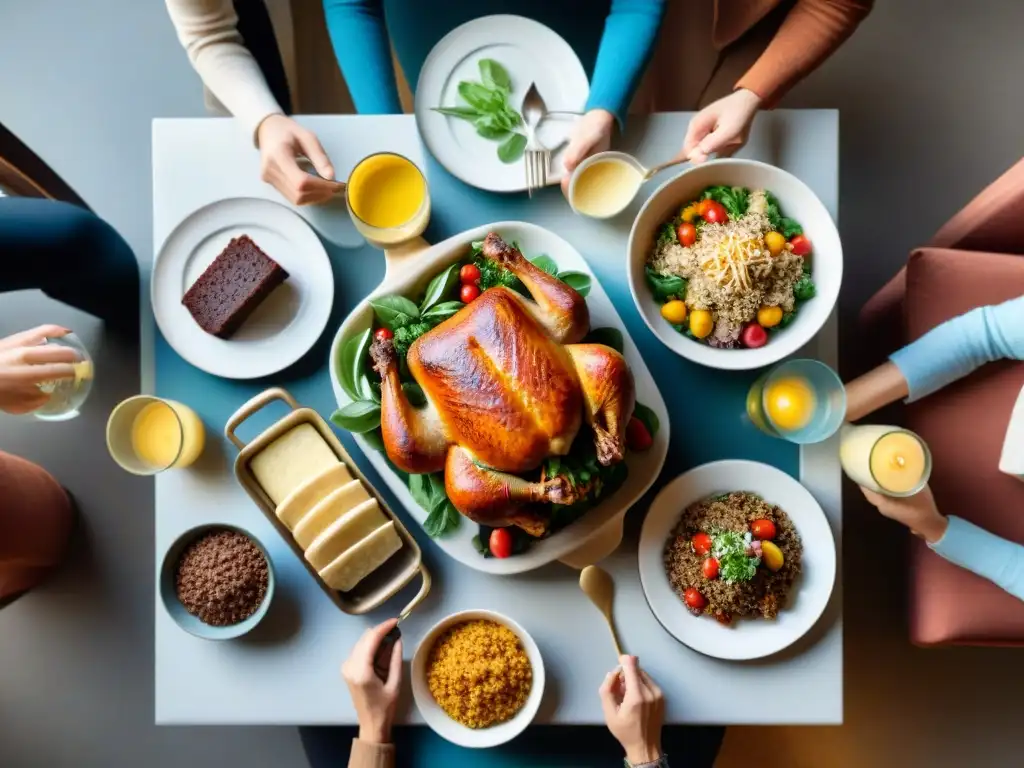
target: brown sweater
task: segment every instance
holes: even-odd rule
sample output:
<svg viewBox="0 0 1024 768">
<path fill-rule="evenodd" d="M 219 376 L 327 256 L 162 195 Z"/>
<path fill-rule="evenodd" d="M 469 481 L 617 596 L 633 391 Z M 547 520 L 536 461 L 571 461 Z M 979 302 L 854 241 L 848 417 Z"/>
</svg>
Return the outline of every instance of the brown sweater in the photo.
<svg viewBox="0 0 1024 768">
<path fill-rule="evenodd" d="M 349 768 L 393 768 L 395 761 L 395 747 L 391 744 L 374 744 L 354 738 L 348 764 Z"/>
</svg>

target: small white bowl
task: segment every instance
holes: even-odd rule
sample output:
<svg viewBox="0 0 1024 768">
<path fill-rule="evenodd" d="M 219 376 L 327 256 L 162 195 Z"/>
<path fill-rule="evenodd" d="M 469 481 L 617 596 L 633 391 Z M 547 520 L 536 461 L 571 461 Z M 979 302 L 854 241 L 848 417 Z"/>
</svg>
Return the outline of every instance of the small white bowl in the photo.
<svg viewBox="0 0 1024 768">
<path fill-rule="evenodd" d="M 693 166 L 661 185 L 641 208 L 630 233 L 627 254 L 627 274 L 630 290 L 641 317 L 659 340 L 679 355 L 708 367 L 729 370 L 749 370 L 771 365 L 799 350 L 817 334 L 829 317 L 837 301 L 842 280 L 843 256 L 838 230 L 825 206 L 808 186 L 788 172 L 765 163 L 742 159 L 724 159 Z M 801 305 L 793 323 L 772 336 L 768 343 L 760 348 L 720 349 L 692 339 L 677 331 L 660 315 L 660 307 L 646 282 L 644 268 L 661 226 L 686 203 L 695 199 L 706 187 L 719 184 L 766 190 L 775 195 L 784 214 L 800 223 L 813 246 L 811 275 L 817 288 L 816 296 Z"/>
<path fill-rule="evenodd" d="M 543 697 L 545 673 L 540 651 L 532 638 L 518 623 L 498 613 L 485 610 L 467 610 L 449 616 L 432 627 L 417 646 L 411 665 L 412 691 L 418 709 L 427 724 L 442 737 L 457 745 L 470 748 L 487 748 L 504 744 L 519 735 L 534 719 Z M 521 709 L 508 721 L 488 728 L 476 729 L 469 728 L 450 718 L 432 696 L 427 683 L 426 669 L 431 649 L 445 631 L 452 627 L 473 620 L 488 620 L 503 625 L 517 635 L 529 659 L 532 669 L 532 685 L 527 700 Z"/>
<path fill-rule="evenodd" d="M 572 174 L 568 189 L 568 200 L 573 211 L 579 215 L 600 220 L 613 218 L 621 213 L 630 205 L 643 185 L 644 181 L 643 177 L 648 171 L 636 158 L 629 154 L 617 151 L 605 151 L 591 156 L 580 163 Z M 582 173 L 588 168 L 597 163 L 604 162 L 611 160 L 618 161 L 633 168 L 639 172 L 640 178 L 628 198 L 624 194 L 622 205 L 615 210 L 604 215 L 597 215 L 585 212 L 577 208 L 575 200 L 577 183 Z"/>
</svg>

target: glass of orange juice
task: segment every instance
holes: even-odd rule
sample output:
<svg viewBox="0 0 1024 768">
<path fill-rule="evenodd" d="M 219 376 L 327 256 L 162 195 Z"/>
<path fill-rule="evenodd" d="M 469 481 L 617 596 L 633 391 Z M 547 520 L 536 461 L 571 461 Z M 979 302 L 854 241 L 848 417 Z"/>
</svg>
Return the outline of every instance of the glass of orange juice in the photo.
<svg viewBox="0 0 1024 768">
<path fill-rule="evenodd" d="M 859 485 L 884 495 L 896 497 L 912 496 L 924 488 L 930 477 L 932 459 L 927 444 L 915 433 L 895 426 L 877 425 L 856 425 L 845 424 L 840 433 L 840 458 L 843 469 L 849 478 Z"/>
<path fill-rule="evenodd" d="M 417 166 L 405 157 L 397 154 L 384 152 L 371 155 L 360 161 L 350 174 L 346 187 L 346 204 L 356 228 L 368 241 L 382 248 L 400 245 L 420 236 L 428 225 L 430 214 L 430 196 L 425 176 Z"/>
<path fill-rule="evenodd" d="M 202 452 L 205 444 L 205 428 L 198 416 L 191 408 L 179 402 L 146 395 L 139 395 L 127 399 L 115 407 L 108 420 L 106 435 L 109 452 L 114 460 L 126 471 L 139 475 L 152 475 L 171 468 L 183 468 L 192 465 Z"/>
<path fill-rule="evenodd" d="M 755 381 L 748 393 L 747 412 L 750 419 L 759 429 L 767 434 L 799 444 L 817 443 L 828 439 L 840 428 L 846 412 L 846 395 L 842 382 L 837 373 L 824 363 L 811 359 L 792 359 L 784 362 L 766 372 Z"/>
</svg>

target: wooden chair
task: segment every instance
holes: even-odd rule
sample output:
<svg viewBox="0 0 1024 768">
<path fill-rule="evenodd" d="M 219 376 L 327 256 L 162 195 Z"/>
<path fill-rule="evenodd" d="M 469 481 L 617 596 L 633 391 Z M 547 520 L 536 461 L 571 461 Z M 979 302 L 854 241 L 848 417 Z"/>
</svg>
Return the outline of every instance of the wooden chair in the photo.
<svg viewBox="0 0 1024 768">
<path fill-rule="evenodd" d="M 52 169 L 26 145 L 4 126 L 0 123 L 0 191 L 7 195 L 25 197 L 54 199 L 74 204 L 89 209 L 83 199 Z"/>
</svg>

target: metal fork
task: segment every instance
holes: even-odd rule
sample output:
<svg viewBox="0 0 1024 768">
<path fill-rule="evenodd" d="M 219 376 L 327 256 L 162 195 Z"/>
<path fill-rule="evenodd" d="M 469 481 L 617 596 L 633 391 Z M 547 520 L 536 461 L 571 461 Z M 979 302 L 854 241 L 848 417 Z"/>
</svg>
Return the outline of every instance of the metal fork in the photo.
<svg viewBox="0 0 1024 768">
<path fill-rule="evenodd" d="M 546 106 L 534 83 L 532 83 L 524 98 L 521 110 L 526 131 L 527 141 L 524 157 L 524 162 L 527 190 L 530 197 L 535 189 L 540 189 L 547 185 L 551 155 L 551 151 L 541 144 L 537 136 L 536 130 L 546 113 Z"/>
</svg>

